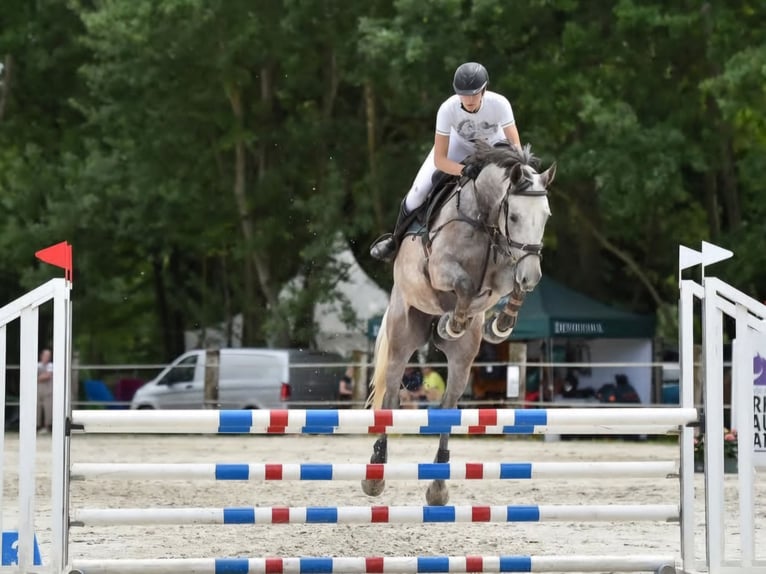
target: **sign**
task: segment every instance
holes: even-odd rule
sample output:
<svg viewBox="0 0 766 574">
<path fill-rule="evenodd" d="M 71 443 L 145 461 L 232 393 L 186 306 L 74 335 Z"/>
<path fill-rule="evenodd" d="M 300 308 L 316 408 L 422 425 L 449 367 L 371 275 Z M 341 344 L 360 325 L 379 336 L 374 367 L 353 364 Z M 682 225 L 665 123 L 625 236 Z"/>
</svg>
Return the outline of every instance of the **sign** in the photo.
<svg viewBox="0 0 766 574">
<path fill-rule="evenodd" d="M 600 321 L 560 321 L 556 320 L 554 323 L 553 335 L 581 335 L 585 336 L 602 335 L 606 332 L 604 326 Z"/>
<path fill-rule="evenodd" d="M 753 422 L 754 428 L 754 441 L 753 445 L 755 462 L 756 466 L 766 466 L 766 357 L 760 354 L 756 354 L 753 361 L 753 390 L 754 418 Z"/>
<path fill-rule="evenodd" d="M 4 531 L 2 534 L 2 558 L 0 561 L 0 565 L 6 566 L 18 564 L 18 531 Z M 41 557 L 36 535 L 33 541 L 33 561 L 34 565 L 42 565 Z"/>
</svg>

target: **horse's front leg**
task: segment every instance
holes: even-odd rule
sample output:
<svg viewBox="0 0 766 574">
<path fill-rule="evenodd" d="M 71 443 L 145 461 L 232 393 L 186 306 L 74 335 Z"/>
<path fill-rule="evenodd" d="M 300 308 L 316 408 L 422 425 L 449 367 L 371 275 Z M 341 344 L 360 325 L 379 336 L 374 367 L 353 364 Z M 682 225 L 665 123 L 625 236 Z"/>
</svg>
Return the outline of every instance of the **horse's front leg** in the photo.
<svg viewBox="0 0 766 574">
<path fill-rule="evenodd" d="M 519 310 L 524 302 L 525 292 L 520 289 L 518 285 L 514 285 L 514 289 L 510 294 L 506 304 L 500 313 L 492 315 L 485 323 L 483 329 L 483 337 L 487 342 L 495 344 L 500 343 L 508 339 L 512 332 L 516 324 Z"/>
<path fill-rule="evenodd" d="M 432 287 L 436 290 L 455 293 L 456 299 L 455 306 L 452 311 L 442 316 L 437 325 L 437 332 L 444 340 L 453 340 L 461 337 L 464 333 L 470 318 L 468 314 L 470 305 L 476 295 L 478 288 L 475 282 L 459 263 L 452 261 L 445 261 L 439 266 L 434 265 L 430 267 Z"/>
<path fill-rule="evenodd" d="M 435 479 L 430 484 L 426 492 L 426 500 L 428 505 L 437 506 L 445 506 L 449 500 L 449 491 L 445 480 L 441 479 Z M 450 459 L 449 442 L 449 433 L 440 433 L 439 447 L 433 462 L 440 463 L 448 463 Z M 451 408 L 449 407 L 441 407 L 444 408 Z"/>
</svg>

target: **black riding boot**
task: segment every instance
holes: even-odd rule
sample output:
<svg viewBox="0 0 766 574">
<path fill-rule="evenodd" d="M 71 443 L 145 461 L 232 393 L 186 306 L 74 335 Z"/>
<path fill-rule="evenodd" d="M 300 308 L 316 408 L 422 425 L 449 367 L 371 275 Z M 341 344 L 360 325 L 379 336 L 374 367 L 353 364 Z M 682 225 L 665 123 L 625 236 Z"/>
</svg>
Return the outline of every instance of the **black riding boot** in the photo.
<svg viewBox="0 0 766 574">
<path fill-rule="evenodd" d="M 400 244 L 410 225 L 417 216 L 419 212 L 418 208 L 409 213 L 407 212 L 404 199 L 401 204 L 399 214 L 394 229 L 393 233 L 383 235 L 376 240 L 371 247 L 370 253 L 373 258 L 383 261 L 389 261 L 393 260 L 398 250 Z"/>
</svg>

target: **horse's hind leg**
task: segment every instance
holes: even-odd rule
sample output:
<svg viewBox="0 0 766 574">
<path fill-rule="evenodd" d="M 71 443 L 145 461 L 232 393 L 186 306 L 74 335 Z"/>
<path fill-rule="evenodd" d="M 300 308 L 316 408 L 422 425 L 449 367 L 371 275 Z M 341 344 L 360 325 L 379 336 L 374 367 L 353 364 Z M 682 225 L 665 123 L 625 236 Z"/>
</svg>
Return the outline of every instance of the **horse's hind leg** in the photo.
<svg viewBox="0 0 766 574">
<path fill-rule="evenodd" d="M 383 434 L 375 441 L 373 448 L 373 454 L 370 459 L 370 463 L 375 464 L 385 464 L 387 461 L 387 435 Z M 385 479 L 364 479 L 361 482 L 363 492 L 369 496 L 379 496 L 383 491 L 385 487 Z"/>
<path fill-rule="evenodd" d="M 439 408 L 454 408 L 466 387 L 471 366 L 478 352 L 481 338 L 482 315 L 476 315 L 469 322 L 464 336 L 457 340 L 437 340 L 436 345 L 447 355 L 448 365 L 448 371 L 447 386 Z M 449 493 L 445 480 L 437 479 L 430 484 L 426 493 L 426 500 L 429 505 L 446 505 L 449 499 Z M 434 461 L 442 463 L 450 462 L 449 433 L 444 433 L 440 435 L 439 447 Z"/>
<path fill-rule="evenodd" d="M 382 408 L 387 409 L 393 409 L 398 407 L 399 400 L 398 391 L 405 363 L 399 369 L 398 364 L 388 364 L 389 369 L 386 374 L 387 379 L 396 381 L 396 391 L 390 392 L 394 385 L 387 382 L 387 390 L 383 402 Z M 387 463 L 387 434 L 383 433 L 375 442 L 373 448 L 373 453 L 370 459 L 370 463 L 375 464 L 383 464 Z M 385 487 L 385 479 L 365 479 L 361 481 L 362 491 L 369 496 L 379 496 L 383 491 Z"/>
<path fill-rule="evenodd" d="M 413 308 L 406 309 L 395 288 L 384 320 L 386 325 L 382 325 L 378 343 L 376 347 L 375 370 L 373 380 L 376 392 L 383 392 L 383 382 L 386 384 L 381 407 L 385 409 L 394 409 L 399 407 L 399 393 L 403 372 L 407 362 L 414 351 L 428 340 L 431 318 Z M 382 434 L 375 442 L 370 462 L 374 464 L 385 464 L 387 460 L 387 434 Z M 364 479 L 362 483 L 362 489 L 368 496 L 378 496 L 384 491 L 385 479 Z M 383 380 L 377 378 L 382 376 Z"/>
</svg>

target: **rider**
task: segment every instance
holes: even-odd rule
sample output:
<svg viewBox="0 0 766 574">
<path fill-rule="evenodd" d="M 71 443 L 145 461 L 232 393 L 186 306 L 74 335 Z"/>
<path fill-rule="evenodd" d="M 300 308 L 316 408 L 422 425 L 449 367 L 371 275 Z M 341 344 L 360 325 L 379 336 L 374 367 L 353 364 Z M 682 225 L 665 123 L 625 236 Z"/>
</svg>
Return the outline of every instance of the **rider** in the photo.
<svg viewBox="0 0 766 574">
<path fill-rule="evenodd" d="M 387 261 L 394 258 L 400 242 L 431 189 L 433 175 L 437 169 L 450 175 L 477 178 L 481 166 L 461 164 L 466 158 L 474 152 L 474 141 L 482 140 L 492 145 L 504 139 L 521 148 L 520 140 L 511 105 L 503 95 L 487 90 L 489 78 L 486 68 L 479 63 L 468 62 L 459 66 L 454 74 L 453 85 L 455 94 L 442 103 L 437 113 L 434 145 L 418 172 L 411 188 L 401 205 L 399 214 L 393 233 L 382 236 L 372 246 L 370 252 L 374 258 Z"/>
</svg>

